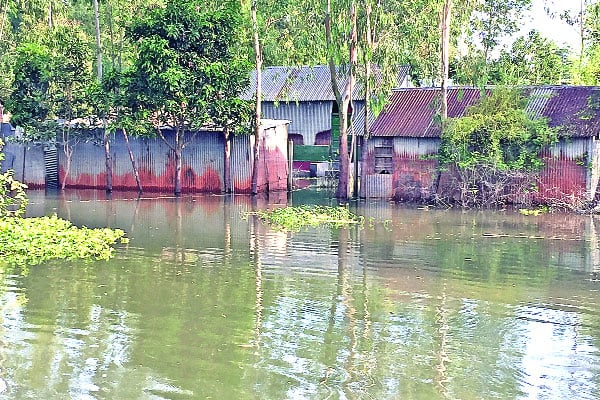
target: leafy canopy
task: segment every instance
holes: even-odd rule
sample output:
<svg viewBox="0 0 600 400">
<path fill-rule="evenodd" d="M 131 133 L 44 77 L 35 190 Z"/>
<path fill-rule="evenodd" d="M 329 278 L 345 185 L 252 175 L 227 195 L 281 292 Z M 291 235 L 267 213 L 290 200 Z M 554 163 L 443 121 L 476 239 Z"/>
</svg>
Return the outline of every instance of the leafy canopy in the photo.
<svg viewBox="0 0 600 400">
<path fill-rule="evenodd" d="M 212 121 L 211 110 L 220 109 L 219 118 L 223 115 L 222 107 L 232 103 L 232 99 L 238 97 L 240 92 L 247 87 L 250 65 L 236 56 L 235 50 L 240 22 L 240 4 L 234 1 L 225 2 L 220 9 L 206 11 L 199 2 L 191 0 L 179 1 L 167 1 L 165 7 L 153 8 L 134 21 L 127 31 L 127 36 L 134 42 L 136 49 L 136 60 L 132 68 L 124 73 L 126 89 L 123 104 L 141 119 L 155 123 L 170 123 L 178 130 L 185 129 L 195 130 Z M 219 102 L 224 103 L 219 109 Z"/>
<path fill-rule="evenodd" d="M 8 170 L 9 171 L 0 174 L 0 218 L 13 217 L 20 217 L 24 215 L 28 203 L 28 199 L 25 191 L 28 187 L 26 185 L 14 179 L 14 170 Z M 0 163 L 4 159 L 4 155 L 1 151 L 4 145 L 4 144 L 0 138 Z"/>
</svg>

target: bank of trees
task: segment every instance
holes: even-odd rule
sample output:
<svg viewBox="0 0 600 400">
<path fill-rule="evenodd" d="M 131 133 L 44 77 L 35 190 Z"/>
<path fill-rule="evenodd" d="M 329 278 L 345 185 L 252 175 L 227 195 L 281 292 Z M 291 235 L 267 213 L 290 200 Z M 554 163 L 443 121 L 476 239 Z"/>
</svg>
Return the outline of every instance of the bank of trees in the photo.
<svg viewBox="0 0 600 400">
<path fill-rule="evenodd" d="M 352 93 L 359 84 L 368 91 L 369 108 L 377 112 L 387 89 L 394 85 L 398 65 L 409 65 L 416 85 L 441 85 L 446 74 L 456 84 L 483 85 L 487 84 L 598 83 L 600 44 L 598 3 L 586 1 L 580 13 L 561 17 L 580 29 L 583 47 L 580 54 L 561 48 L 534 31 L 511 42 L 507 39 L 515 35 L 532 0 L 418 0 L 409 2 L 398 0 L 281 0 L 205 2 L 194 0 L 70 0 L 1 0 L 0 5 L 0 101 L 13 115 L 13 121 L 26 127 L 27 134 L 39 139 L 56 137 L 68 159 L 78 141 L 89 139 L 72 125 L 52 126 L 56 120 L 72 120 L 95 113 L 99 120 L 108 116 L 109 129 L 117 110 L 134 125 L 169 124 L 176 128 L 175 142 L 170 143 L 179 161 L 185 146 L 184 130 L 212 121 L 225 127 L 226 135 L 239 131 L 240 125 L 249 126 L 252 118 L 247 106 L 235 100 L 246 82 L 244 76 L 255 65 L 329 65 L 335 79 L 331 82 L 340 114 L 340 183 L 337 196 L 347 199 L 351 194 L 352 133 L 346 112 L 352 108 Z M 384 81 L 375 85 L 370 68 L 373 63 L 383 67 Z M 449 23 L 447 40 L 442 40 L 443 15 Z M 219 15 L 227 15 L 229 20 L 219 20 Z M 447 56 L 447 63 L 442 63 L 442 53 Z"/>
</svg>

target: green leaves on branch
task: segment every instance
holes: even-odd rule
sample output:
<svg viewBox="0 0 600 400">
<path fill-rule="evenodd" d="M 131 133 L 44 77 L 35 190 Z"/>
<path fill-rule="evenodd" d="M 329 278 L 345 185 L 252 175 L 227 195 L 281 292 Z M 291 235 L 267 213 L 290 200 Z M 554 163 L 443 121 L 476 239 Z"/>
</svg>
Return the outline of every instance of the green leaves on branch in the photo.
<svg viewBox="0 0 600 400">
<path fill-rule="evenodd" d="M 154 118 L 160 124 L 175 124 L 177 129 L 197 129 L 207 124 L 218 122 L 223 123 L 230 119 L 249 120 L 246 115 L 238 116 L 238 111 L 251 115 L 249 107 L 241 107 L 234 101 L 248 84 L 250 65 L 237 57 L 234 51 L 240 22 L 240 4 L 234 1 L 227 1 L 216 10 L 206 10 L 193 0 L 175 1 L 166 1 L 165 7 L 154 8 L 133 21 L 126 34 L 134 42 L 136 49 L 136 60 L 133 66 L 114 82 L 113 86 L 122 88 L 117 104 L 125 108 L 138 121 Z"/>
<path fill-rule="evenodd" d="M 24 215 L 28 201 L 25 191 L 27 187 L 26 185 L 14 179 L 14 171 L 10 170 L 0 175 L 0 218 L 9 217 L 19 217 Z"/>
<path fill-rule="evenodd" d="M 440 163 L 445 166 L 452 165 L 460 169 L 476 168 L 482 164 L 500 171 L 537 171 L 544 165 L 539 153 L 543 148 L 556 142 L 558 138 L 556 130 L 549 127 L 545 119 L 531 117 L 526 110 L 527 100 L 522 94 L 520 90 L 507 88 L 497 88 L 488 96 L 484 95 L 478 103 L 468 109 L 464 117 L 448 119 L 445 124 L 442 135 L 442 144 L 440 154 Z"/>
</svg>

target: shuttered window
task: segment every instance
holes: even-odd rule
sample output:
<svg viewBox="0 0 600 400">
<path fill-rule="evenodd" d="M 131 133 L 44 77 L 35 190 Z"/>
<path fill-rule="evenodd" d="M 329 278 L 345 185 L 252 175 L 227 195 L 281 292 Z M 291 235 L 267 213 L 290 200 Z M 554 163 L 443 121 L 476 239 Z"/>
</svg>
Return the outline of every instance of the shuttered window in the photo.
<svg viewBox="0 0 600 400">
<path fill-rule="evenodd" d="M 374 152 L 375 158 L 375 174 L 388 174 L 392 173 L 393 167 L 393 139 L 390 138 L 380 139 L 380 140 L 375 146 Z"/>
</svg>

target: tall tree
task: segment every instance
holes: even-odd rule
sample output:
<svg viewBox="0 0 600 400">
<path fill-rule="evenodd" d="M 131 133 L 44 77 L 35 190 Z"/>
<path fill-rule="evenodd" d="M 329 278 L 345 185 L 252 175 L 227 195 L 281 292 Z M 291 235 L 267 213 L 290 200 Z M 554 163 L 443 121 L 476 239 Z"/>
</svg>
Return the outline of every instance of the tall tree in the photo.
<svg viewBox="0 0 600 400">
<path fill-rule="evenodd" d="M 442 12 L 441 25 L 441 104 L 440 113 L 443 120 L 448 117 L 448 90 L 449 64 L 450 36 L 451 13 L 452 7 L 452 0 L 445 0 Z"/>
<path fill-rule="evenodd" d="M 472 15 L 471 24 L 472 30 L 476 34 L 483 49 L 484 59 L 489 61 L 493 51 L 500 45 L 503 38 L 510 36 L 519 30 L 524 12 L 530 8 L 532 0 L 476 0 Z"/>
<path fill-rule="evenodd" d="M 543 37 L 539 32 L 534 30 L 530 32 L 525 36 L 517 38 L 509 51 L 503 50 L 498 59 L 492 62 L 490 66 L 490 83 L 498 84 L 521 85 L 550 84 L 561 84 L 568 81 L 570 64 L 568 49 L 559 47 L 552 41 Z"/>
<path fill-rule="evenodd" d="M 259 155 L 262 131 L 260 121 L 261 117 L 262 93 L 262 75 L 263 57 L 261 45 L 259 39 L 258 14 L 257 0 L 251 0 L 251 10 L 252 32 L 253 43 L 254 47 L 256 78 L 255 106 L 254 113 L 254 157 L 252 173 L 251 192 L 253 194 L 258 194 L 258 167 L 260 158 Z"/>
<path fill-rule="evenodd" d="M 148 10 L 140 17 L 135 20 L 127 32 L 136 47 L 136 59 L 132 68 L 124 74 L 128 77 L 128 87 L 124 90 L 128 95 L 126 105 L 140 118 L 153 126 L 156 133 L 174 153 L 174 191 L 177 196 L 182 193 L 182 151 L 200 128 L 212 121 L 210 104 L 216 100 L 225 101 L 238 96 L 247 80 L 248 65 L 235 57 L 234 49 L 240 24 L 240 4 L 235 1 L 226 1 L 220 9 L 205 11 L 199 2 L 191 0 L 178 1 L 168 0 L 164 6 Z M 173 126 L 175 136 L 170 141 L 159 127 L 166 125 Z M 238 77 L 245 77 L 241 83 Z"/>
<path fill-rule="evenodd" d="M 14 116 L 14 123 L 25 128 L 25 140 L 35 142 L 48 142 L 60 144 L 66 159 L 66 168 L 62 186 L 64 190 L 70 168 L 71 158 L 76 144 L 89 138 L 87 130 L 78 125 L 81 119 L 89 116 L 90 110 L 87 94 L 91 76 L 91 66 L 86 38 L 76 21 L 56 19 L 52 27 L 46 30 L 41 43 L 26 43 L 18 48 L 13 87 L 13 91 L 8 100 L 8 108 Z"/>
<path fill-rule="evenodd" d="M 356 80 L 355 73 L 358 60 L 358 45 L 356 9 L 352 0 L 347 10 L 337 8 L 334 16 L 332 8 L 332 0 L 327 0 L 327 4 L 324 21 L 328 59 L 332 88 L 337 103 L 340 120 L 340 135 L 339 158 L 340 162 L 338 187 L 336 195 L 341 200 L 348 200 L 350 177 L 348 139 L 348 112 L 351 105 L 354 88 Z M 347 58 L 340 54 L 343 47 L 348 50 Z M 341 26 L 334 26 L 332 22 L 334 17 L 336 21 L 341 21 Z M 338 77 L 342 77 L 342 87 L 338 82 Z"/>
</svg>

